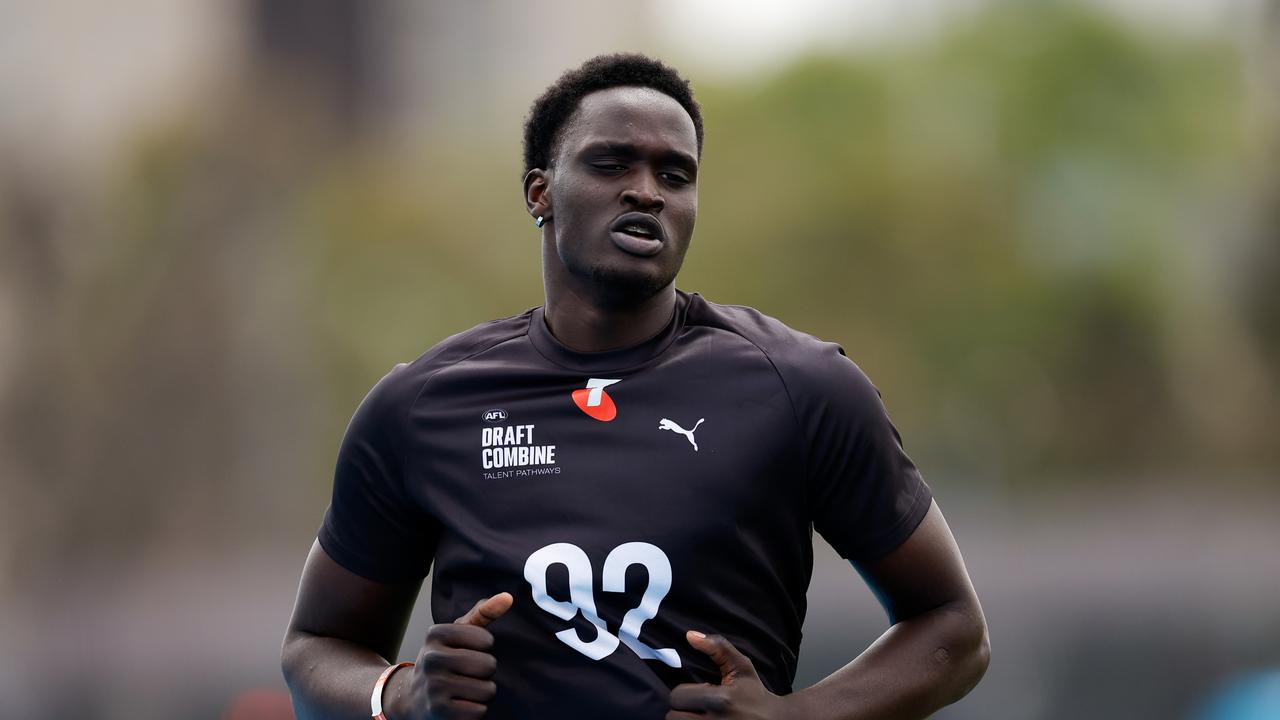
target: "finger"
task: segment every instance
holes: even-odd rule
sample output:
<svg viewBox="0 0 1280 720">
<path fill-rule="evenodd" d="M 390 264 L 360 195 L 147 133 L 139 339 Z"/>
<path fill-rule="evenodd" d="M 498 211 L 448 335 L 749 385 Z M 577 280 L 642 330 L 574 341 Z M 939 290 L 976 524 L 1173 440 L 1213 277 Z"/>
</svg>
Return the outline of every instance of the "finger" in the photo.
<svg viewBox="0 0 1280 720">
<path fill-rule="evenodd" d="M 721 685 L 732 684 L 735 679 L 744 678 L 758 679 L 754 666 L 749 659 L 721 635 L 706 635 L 697 631 L 689 630 L 686 635 L 688 641 L 694 648 L 707 655 L 714 661 L 720 670 L 722 676 Z"/>
<path fill-rule="evenodd" d="M 495 697 L 497 687 L 495 682 L 491 680 L 486 680 L 454 674 L 448 674 L 440 677 L 435 680 L 438 690 L 448 697 L 480 703 L 487 703 Z"/>
<path fill-rule="evenodd" d="M 448 703 L 450 713 L 449 717 L 469 720 L 473 718 L 478 719 L 483 718 L 487 711 L 487 705 L 462 699 L 451 699 Z"/>
<path fill-rule="evenodd" d="M 483 680 L 491 678 L 496 674 L 497 660 L 493 655 L 472 650 L 448 648 L 434 648 L 420 653 L 419 662 L 424 673 L 431 675 L 446 674 L 454 674 Z"/>
<path fill-rule="evenodd" d="M 510 593 L 502 592 L 488 598 L 478 601 L 474 607 L 463 616 L 456 620 L 455 624 L 473 625 L 480 627 L 486 627 L 506 613 L 513 606 L 514 598 Z"/>
<path fill-rule="evenodd" d="M 425 645 L 429 647 L 460 648 L 481 651 L 488 651 L 494 646 L 494 638 L 491 632 L 484 628 L 472 625 L 454 624 L 437 624 L 428 629 Z"/>
<path fill-rule="evenodd" d="M 727 700 L 726 689 L 721 686 L 704 683 L 691 684 L 687 683 L 679 685 L 671 691 L 669 703 L 672 709 L 696 712 L 722 712 L 727 706 Z"/>
</svg>

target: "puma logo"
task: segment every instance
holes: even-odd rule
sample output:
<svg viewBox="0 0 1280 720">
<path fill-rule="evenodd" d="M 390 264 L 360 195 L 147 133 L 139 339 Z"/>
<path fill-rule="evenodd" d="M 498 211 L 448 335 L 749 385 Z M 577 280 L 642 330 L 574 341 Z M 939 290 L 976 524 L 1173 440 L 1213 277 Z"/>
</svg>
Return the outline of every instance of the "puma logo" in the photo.
<svg viewBox="0 0 1280 720">
<path fill-rule="evenodd" d="M 700 418 L 692 429 L 686 430 L 676 423 L 668 419 L 664 418 L 659 421 L 659 430 L 668 430 L 685 436 L 692 445 L 695 452 L 698 451 L 698 446 L 693 434 L 701 423 L 705 422 L 705 418 Z"/>
</svg>

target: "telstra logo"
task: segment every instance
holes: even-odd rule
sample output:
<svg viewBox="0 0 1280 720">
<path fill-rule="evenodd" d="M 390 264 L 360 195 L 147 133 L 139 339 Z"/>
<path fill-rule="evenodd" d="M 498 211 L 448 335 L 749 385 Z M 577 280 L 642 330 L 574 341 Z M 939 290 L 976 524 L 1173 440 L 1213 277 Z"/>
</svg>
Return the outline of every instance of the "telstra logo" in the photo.
<svg viewBox="0 0 1280 720">
<path fill-rule="evenodd" d="M 605 422 L 612 421 L 617 415 L 617 408 L 613 400 L 604 388 L 620 382 L 620 379 L 608 379 L 590 378 L 584 388 L 573 390 L 572 398 L 579 409 L 589 416 L 596 420 Z"/>
</svg>

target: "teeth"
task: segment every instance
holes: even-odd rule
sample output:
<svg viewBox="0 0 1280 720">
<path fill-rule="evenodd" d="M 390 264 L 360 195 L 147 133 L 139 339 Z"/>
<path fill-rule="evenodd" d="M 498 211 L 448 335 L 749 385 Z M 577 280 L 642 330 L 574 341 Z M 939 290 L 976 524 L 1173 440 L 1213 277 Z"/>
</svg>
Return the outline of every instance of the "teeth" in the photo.
<svg viewBox="0 0 1280 720">
<path fill-rule="evenodd" d="M 651 234 L 647 228 L 636 225 L 628 225 L 623 228 L 624 231 L 634 234 L 650 235 Z"/>
</svg>

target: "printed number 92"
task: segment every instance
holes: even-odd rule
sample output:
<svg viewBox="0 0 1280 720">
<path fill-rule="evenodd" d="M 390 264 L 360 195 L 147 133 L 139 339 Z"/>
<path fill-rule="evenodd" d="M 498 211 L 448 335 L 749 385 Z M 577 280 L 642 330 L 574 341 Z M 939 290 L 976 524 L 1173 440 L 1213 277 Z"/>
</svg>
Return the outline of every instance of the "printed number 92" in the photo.
<svg viewBox="0 0 1280 720">
<path fill-rule="evenodd" d="M 534 601 L 543 610 L 566 621 L 572 620 L 579 611 L 598 630 L 595 639 L 589 642 L 583 640 L 576 629 L 570 628 L 556 633 L 556 638 L 595 661 L 612 654 L 621 642 L 643 659 L 656 659 L 674 668 L 681 668 L 681 660 L 672 648 L 653 649 L 639 639 L 641 625 L 656 616 L 662 600 L 671 588 L 672 574 L 669 559 L 659 547 L 645 542 L 629 542 L 614 548 L 605 559 L 601 586 L 605 592 L 624 592 L 626 570 L 633 564 L 644 565 L 648 574 L 648 583 L 639 605 L 626 613 L 616 635 L 611 633 L 597 613 L 593 591 L 593 572 L 590 560 L 583 549 L 571 543 L 556 543 L 548 545 L 532 553 L 525 563 L 524 576 L 530 584 Z M 547 574 L 550 567 L 557 564 L 565 566 L 568 572 L 570 596 L 569 601 L 559 601 L 547 593 Z"/>
</svg>

